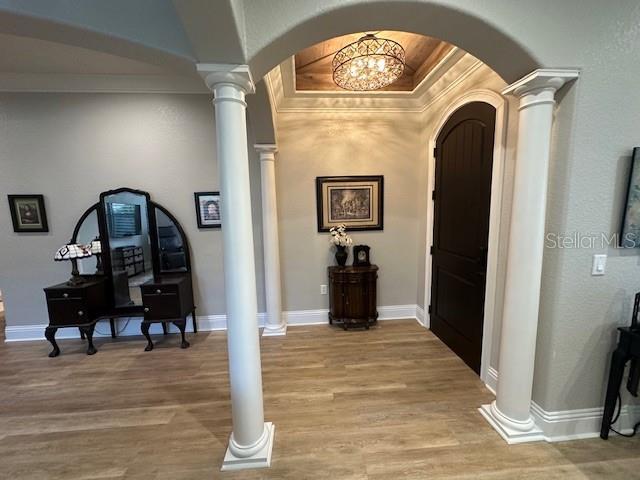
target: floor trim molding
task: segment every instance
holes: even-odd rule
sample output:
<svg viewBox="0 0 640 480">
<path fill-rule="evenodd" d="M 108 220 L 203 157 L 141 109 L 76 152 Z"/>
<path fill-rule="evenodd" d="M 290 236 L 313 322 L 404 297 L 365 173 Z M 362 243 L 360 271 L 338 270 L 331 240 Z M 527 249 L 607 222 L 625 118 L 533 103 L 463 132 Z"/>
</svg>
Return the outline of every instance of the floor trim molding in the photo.
<svg viewBox="0 0 640 480">
<path fill-rule="evenodd" d="M 294 326 L 328 324 L 328 309 L 318 309 L 316 310 L 303 310 L 282 312 L 288 326 Z M 34 341 L 43 341 L 46 323 L 5 327 L 5 342 Z M 415 319 L 421 324 L 418 314 L 420 307 L 415 305 L 378 306 L 379 320 Z M 226 330 L 226 315 L 222 314 L 197 316 L 198 331 L 215 331 Z M 136 317 L 116 319 L 118 336 L 134 336 L 141 335 L 140 329 L 141 317 Z M 79 330 L 71 328 L 60 328 L 56 336 L 57 339 L 79 338 Z M 110 337 L 110 331 L 107 321 L 102 321 L 97 324 L 94 336 L 98 338 L 103 337 Z M 151 324 L 150 334 L 162 334 L 162 329 L 160 324 Z M 266 314 L 262 312 L 258 314 L 258 327 L 264 327 Z M 187 321 L 187 331 L 192 332 L 192 322 L 190 316 Z M 178 328 L 171 324 L 168 329 L 172 333 L 178 333 Z"/>
<path fill-rule="evenodd" d="M 538 403 L 532 402 L 531 407 L 531 413 L 536 423 L 544 432 L 545 440 L 549 442 L 554 442 L 599 437 L 601 425 L 603 413 L 603 407 L 547 412 Z M 623 405 L 619 418 L 614 428 L 622 433 L 628 434 L 632 433 L 634 424 L 640 421 L 640 405 Z"/>
<path fill-rule="evenodd" d="M 542 432 L 543 441 L 556 442 L 599 437 L 600 429 L 603 413 L 603 407 L 557 411 L 545 411 L 537 402 L 532 401 L 530 411 L 533 419 Z M 623 405 L 619 418 L 614 428 L 624 434 L 632 433 L 633 427 L 640 419 L 640 405 Z M 495 395 L 498 379 L 498 371 L 492 367 L 488 367 L 485 385 Z M 480 409 L 482 414 L 487 418 L 487 414 Z M 488 421 L 493 425 L 492 421 Z"/>
</svg>

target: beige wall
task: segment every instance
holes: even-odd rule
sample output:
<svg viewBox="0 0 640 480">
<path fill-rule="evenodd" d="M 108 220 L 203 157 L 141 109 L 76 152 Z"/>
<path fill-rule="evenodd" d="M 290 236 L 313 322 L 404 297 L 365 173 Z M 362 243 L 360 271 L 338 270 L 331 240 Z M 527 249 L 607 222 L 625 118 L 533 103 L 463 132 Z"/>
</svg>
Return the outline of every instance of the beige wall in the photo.
<svg viewBox="0 0 640 480">
<path fill-rule="evenodd" d="M 328 242 L 329 233 L 317 233 L 315 180 L 317 176 L 368 175 L 384 175 L 384 231 L 352 232 L 354 244 L 368 244 L 371 248 L 371 260 L 379 266 L 378 305 L 385 306 L 415 304 L 418 273 L 418 228 L 419 193 L 421 186 L 419 175 L 426 162 L 426 143 L 417 114 L 343 112 L 329 113 L 279 113 L 277 119 L 278 152 L 277 157 L 277 187 L 280 229 L 283 288 L 283 306 L 286 311 L 328 308 L 328 296 L 320 294 L 320 285 L 327 283 L 326 267 L 335 263 L 333 251 Z"/>
<path fill-rule="evenodd" d="M 97 201 L 100 192 L 123 186 L 149 191 L 152 199 L 164 206 L 180 221 L 187 234 L 191 247 L 198 315 L 220 314 L 225 312 L 222 261 L 222 238 L 220 230 L 197 230 L 193 192 L 218 189 L 214 117 L 209 95 L 59 94 L 1 94 L 0 99 L 0 196 L 0 285 L 5 301 L 7 326 L 47 323 L 46 305 L 42 288 L 69 278 L 70 266 L 67 262 L 53 262 L 53 256 L 57 248 L 69 240 L 76 222 L 85 209 Z M 17 234 L 13 232 L 6 197 L 10 193 L 44 193 L 50 233 Z M 259 164 L 254 149 L 249 148 L 250 155 L 259 310 L 264 310 L 260 203 Z"/>
</svg>

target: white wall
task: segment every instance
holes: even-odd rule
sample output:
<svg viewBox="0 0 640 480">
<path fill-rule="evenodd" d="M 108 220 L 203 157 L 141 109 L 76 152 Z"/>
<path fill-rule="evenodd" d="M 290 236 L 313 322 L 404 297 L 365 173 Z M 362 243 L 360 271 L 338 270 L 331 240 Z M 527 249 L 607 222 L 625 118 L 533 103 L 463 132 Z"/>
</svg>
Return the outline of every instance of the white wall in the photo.
<svg viewBox="0 0 640 480">
<path fill-rule="evenodd" d="M 0 210 L 0 285 L 5 301 L 7 325 L 43 324 L 47 322 L 46 304 L 42 288 L 69 279 L 70 265 L 66 262 L 53 262 L 53 256 L 57 248 L 69 240 L 78 219 L 89 206 L 98 201 L 100 192 L 123 186 L 149 191 L 152 199 L 167 208 L 184 227 L 191 246 L 196 303 L 200 315 L 220 314 L 225 312 L 222 261 L 221 230 L 197 230 L 193 192 L 218 189 L 214 116 L 209 95 L 59 94 L 1 94 L 0 99 L 0 194 L 5 204 Z M 50 233 L 13 233 L 6 195 L 18 193 L 44 193 Z M 264 304 L 261 236 L 259 166 L 256 152 L 249 148 L 250 158 L 259 308 Z"/>
</svg>

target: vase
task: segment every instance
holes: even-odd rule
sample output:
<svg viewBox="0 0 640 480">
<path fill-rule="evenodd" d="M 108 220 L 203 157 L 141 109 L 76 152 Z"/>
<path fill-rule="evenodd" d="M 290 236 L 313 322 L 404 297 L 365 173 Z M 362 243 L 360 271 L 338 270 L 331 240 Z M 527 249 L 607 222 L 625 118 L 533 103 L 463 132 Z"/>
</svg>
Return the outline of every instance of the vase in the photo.
<svg viewBox="0 0 640 480">
<path fill-rule="evenodd" d="M 347 250 L 345 246 L 336 246 L 336 249 L 335 258 L 338 265 L 344 267 L 346 263 L 348 255 L 348 254 Z"/>
</svg>

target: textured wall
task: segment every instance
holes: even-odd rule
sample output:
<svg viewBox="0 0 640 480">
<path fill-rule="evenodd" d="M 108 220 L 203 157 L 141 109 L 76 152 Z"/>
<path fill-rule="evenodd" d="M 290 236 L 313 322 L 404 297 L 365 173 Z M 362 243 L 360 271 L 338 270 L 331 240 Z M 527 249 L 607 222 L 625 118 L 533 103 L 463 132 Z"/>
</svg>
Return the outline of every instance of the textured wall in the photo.
<svg viewBox="0 0 640 480">
<path fill-rule="evenodd" d="M 378 29 L 398 29 L 439 36 L 463 47 L 492 66 L 508 82 L 536 67 L 579 67 L 582 71 L 579 81 L 565 88 L 559 97 L 551 159 L 547 231 L 565 234 L 609 234 L 619 229 L 631 149 L 640 144 L 640 96 L 636 94 L 640 68 L 638 53 L 640 49 L 640 6 L 636 0 L 605 2 L 599 0 L 529 1 L 420 0 L 367 2 L 368 9 L 357 9 L 363 0 L 329 0 L 319 5 L 313 0 L 288 0 L 272 1 L 245 2 L 248 58 L 259 70 L 272 68 L 294 50 L 330 36 L 365 29 L 366 22 Z M 609 355 L 615 343 L 615 326 L 628 323 L 632 296 L 640 287 L 638 251 L 620 251 L 604 245 L 591 248 L 565 249 L 545 249 L 539 332 L 533 400 L 549 411 L 602 406 Z M 591 277 L 590 270 L 593 253 L 604 253 L 610 256 L 605 277 Z M 518 48 L 525 48 L 528 54 L 517 53 Z M 482 30 L 488 26 L 497 36 Z"/>
<path fill-rule="evenodd" d="M 225 313 L 222 262 L 222 238 L 220 230 L 197 230 L 193 192 L 218 189 L 214 117 L 209 95 L 3 94 L 0 98 L 0 202 L 0 286 L 5 300 L 7 325 L 41 324 L 47 321 L 43 287 L 66 280 L 70 271 L 70 263 L 53 261 L 53 255 L 58 247 L 69 240 L 77 220 L 87 207 L 98 201 L 99 192 L 123 186 L 145 190 L 151 194 L 151 198 L 169 209 L 185 228 L 191 246 L 197 304 L 201 315 Z M 44 193 L 50 229 L 49 233 L 18 234 L 13 232 L 6 197 L 10 193 Z M 261 233 L 259 164 L 254 149 L 250 148 L 250 155 L 259 310 L 263 310 L 263 279 Z"/>
<path fill-rule="evenodd" d="M 416 304 L 416 291 L 418 247 L 418 173 L 426 161 L 426 143 L 421 133 L 418 115 L 369 113 L 308 113 L 278 113 L 277 130 L 279 151 L 276 162 L 285 310 L 328 308 L 328 296 L 320 294 L 320 284 L 327 284 L 326 267 L 334 263 L 333 250 L 328 243 L 329 233 L 317 233 L 315 177 L 322 176 L 363 175 L 384 175 L 384 231 L 352 232 L 354 244 L 362 243 L 371 246 L 371 260 L 380 267 L 378 295 L 378 304 L 386 306 Z"/>
</svg>

